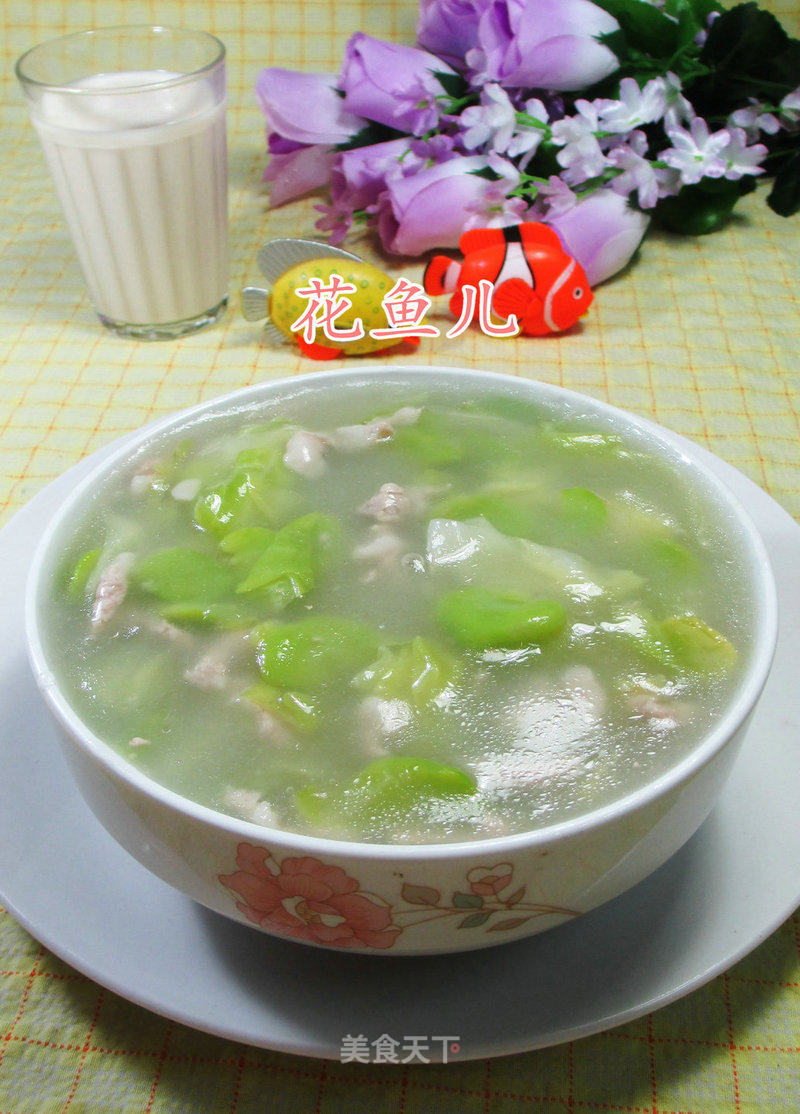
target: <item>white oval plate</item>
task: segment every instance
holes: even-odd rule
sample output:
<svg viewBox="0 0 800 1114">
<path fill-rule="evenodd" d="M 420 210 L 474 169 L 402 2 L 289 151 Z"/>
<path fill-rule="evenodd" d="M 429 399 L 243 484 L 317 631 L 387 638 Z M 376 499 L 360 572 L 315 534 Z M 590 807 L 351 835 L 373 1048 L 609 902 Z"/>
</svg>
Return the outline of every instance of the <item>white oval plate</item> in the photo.
<svg viewBox="0 0 800 1114">
<path fill-rule="evenodd" d="M 24 580 L 33 546 L 66 493 L 119 442 L 82 461 L 40 493 L 0 533 L 0 771 L 0 900 L 31 934 L 74 968 L 129 1000 L 169 1018 L 222 1037 L 294 1054 L 337 1059 L 347 1034 L 375 1039 L 386 1033 L 401 1042 L 413 1035 L 427 1035 L 429 1060 L 442 1058 L 442 1035 L 459 1039 L 458 1060 L 521 1052 L 585 1036 L 637 1018 L 700 987 L 764 941 L 800 903 L 800 763 L 796 760 L 800 731 L 800 576 L 800 527 L 763 491 L 726 463 L 704 453 L 706 463 L 734 490 L 759 526 L 770 554 L 778 586 L 781 626 L 775 663 L 735 770 L 710 818 L 684 848 L 653 876 L 607 906 L 539 937 L 478 952 L 427 958 L 353 956 L 317 950 L 271 938 L 206 911 L 147 872 L 114 842 L 85 806 L 70 778 L 25 657 L 22 605 Z"/>
</svg>

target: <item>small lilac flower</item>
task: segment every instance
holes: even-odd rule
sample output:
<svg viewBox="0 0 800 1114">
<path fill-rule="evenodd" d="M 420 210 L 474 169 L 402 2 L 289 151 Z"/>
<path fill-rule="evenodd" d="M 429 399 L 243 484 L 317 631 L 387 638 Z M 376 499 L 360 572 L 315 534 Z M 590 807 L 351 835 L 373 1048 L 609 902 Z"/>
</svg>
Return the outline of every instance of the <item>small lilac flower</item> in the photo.
<svg viewBox="0 0 800 1114">
<path fill-rule="evenodd" d="M 671 129 L 683 127 L 690 124 L 696 115 L 692 105 L 682 94 L 682 85 L 679 77 L 669 70 L 661 80 L 663 81 L 666 100 L 666 107 L 664 111 L 664 126 L 668 133 Z"/>
<path fill-rule="evenodd" d="M 329 242 L 333 245 L 340 245 L 344 240 L 351 227 L 354 209 L 348 205 L 332 201 L 329 205 L 314 205 L 315 210 L 323 214 L 315 223 L 315 229 L 329 234 Z"/>
<path fill-rule="evenodd" d="M 557 218 L 572 209 L 578 202 L 578 198 L 563 179 L 556 175 L 551 175 L 546 183 L 539 184 L 536 198 L 537 208 L 541 208 L 542 216 Z"/>
<path fill-rule="evenodd" d="M 635 191 L 638 197 L 639 205 L 644 209 L 654 207 L 659 198 L 659 186 L 656 171 L 649 160 L 643 157 L 647 147 L 646 136 L 640 131 L 633 131 L 630 137 L 630 144 L 621 143 L 613 147 L 607 155 L 610 164 L 622 172 L 610 180 L 609 185 L 614 192 L 626 196 Z"/>
<path fill-rule="evenodd" d="M 476 45 L 479 19 L 492 0 L 421 0 L 417 36 L 420 45 L 456 67 L 463 67 L 466 52 Z"/>
<path fill-rule="evenodd" d="M 725 161 L 724 178 L 732 180 L 736 180 L 746 175 L 756 175 L 764 173 L 764 168 L 759 165 L 768 153 L 767 147 L 762 144 L 747 145 L 747 137 L 745 131 L 739 128 L 732 128 L 728 132 L 730 138 L 726 146 L 721 150 L 721 156 Z"/>
<path fill-rule="evenodd" d="M 781 122 L 788 130 L 794 130 L 796 125 L 800 124 L 800 86 L 782 99 L 779 106 L 779 113 Z"/>
<path fill-rule="evenodd" d="M 765 107 L 755 98 L 750 98 L 750 106 L 735 110 L 728 118 L 727 123 L 728 128 L 743 128 L 749 141 L 756 141 L 761 133 L 776 134 L 780 128 L 780 123 L 776 116 L 770 112 L 765 111 Z"/>
<path fill-rule="evenodd" d="M 620 82 L 620 100 L 599 99 L 594 101 L 601 130 L 614 133 L 625 133 L 634 129 L 661 119 L 667 106 L 667 84 L 662 78 L 651 79 L 642 90 L 633 78 L 627 77 Z"/>
<path fill-rule="evenodd" d="M 419 135 L 437 127 L 441 114 L 436 99 L 444 95 L 443 87 L 435 76 L 436 72 L 453 73 L 452 68 L 435 56 L 419 49 L 380 41 L 357 31 L 347 43 L 339 84 L 344 93 L 343 107 L 350 112 L 397 129 Z"/>
<path fill-rule="evenodd" d="M 519 166 L 524 170 L 536 152 L 546 134 L 548 121 L 548 112 L 541 100 L 535 99 L 530 99 L 524 103 L 524 113 L 538 124 L 529 124 L 517 121 L 513 135 L 506 149 L 507 155 L 512 158 L 520 158 Z"/>
<path fill-rule="evenodd" d="M 592 104 L 584 100 L 577 100 L 576 105 L 578 112 L 574 117 L 566 117 L 552 124 L 551 129 L 553 143 L 562 147 L 556 157 L 559 164 L 564 170 L 563 177 L 568 184 L 577 185 L 601 174 L 609 165 L 595 134 L 598 129 L 597 111 Z"/>
<path fill-rule="evenodd" d="M 426 138 L 416 138 L 411 140 L 409 145 L 411 153 L 415 156 L 419 164 L 437 164 L 448 160 L 454 156 L 455 139 L 451 136 L 443 134 L 437 134 Z M 403 173 L 408 171 L 411 160 L 407 157 L 403 159 Z"/>
<path fill-rule="evenodd" d="M 692 122 L 688 131 L 682 128 L 675 128 L 668 131 L 672 146 L 660 153 L 658 157 L 669 166 L 680 171 L 682 183 L 688 185 L 695 184 L 705 177 L 714 178 L 724 177 L 726 170 L 726 162 L 723 152 L 730 143 L 730 134 L 725 128 L 710 135 L 706 121 L 697 116 Z"/>
<path fill-rule="evenodd" d="M 462 139 L 463 146 L 468 150 L 485 149 L 502 152 L 507 150 L 516 126 L 516 112 L 505 90 L 495 83 L 486 83 L 481 91 L 480 105 L 468 107 L 461 113 L 460 124 L 463 130 Z"/>
</svg>

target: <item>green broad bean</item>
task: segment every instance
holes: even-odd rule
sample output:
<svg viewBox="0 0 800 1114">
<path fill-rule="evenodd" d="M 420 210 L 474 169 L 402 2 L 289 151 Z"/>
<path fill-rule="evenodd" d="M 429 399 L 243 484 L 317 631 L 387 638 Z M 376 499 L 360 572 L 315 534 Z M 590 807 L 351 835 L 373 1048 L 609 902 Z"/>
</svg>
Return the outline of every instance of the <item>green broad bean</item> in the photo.
<svg viewBox="0 0 800 1114">
<path fill-rule="evenodd" d="M 262 610 L 243 604 L 233 604 L 225 601 L 217 602 L 180 601 L 162 606 L 161 614 L 167 621 L 179 626 L 195 626 L 226 630 L 234 630 L 251 626 L 264 616 Z"/>
<path fill-rule="evenodd" d="M 337 821 L 350 820 L 359 824 L 367 823 L 371 817 L 394 813 L 405 815 L 414 808 L 431 800 L 474 795 L 478 789 L 475 779 L 464 770 L 428 759 L 395 755 L 377 759 L 358 773 L 350 784 L 338 787 L 332 792 L 320 792 L 308 786 L 295 792 L 295 803 L 298 813 L 309 822 L 318 823 L 334 817 Z"/>
<path fill-rule="evenodd" d="M 200 551 L 181 547 L 174 547 L 156 551 L 140 561 L 134 569 L 134 579 L 139 588 L 147 594 L 168 602 L 190 601 L 205 604 L 217 601 L 232 593 L 235 582 L 232 573 L 208 554 Z"/>
<path fill-rule="evenodd" d="M 539 644 L 553 638 L 562 631 L 566 622 L 566 612 L 561 604 L 553 600 L 531 598 L 517 593 L 496 591 L 477 587 L 468 587 L 447 593 L 440 598 L 436 610 L 436 617 L 443 630 L 459 644 L 470 649 L 513 648 Z"/>
<path fill-rule="evenodd" d="M 261 625 L 252 632 L 252 639 L 256 646 L 256 660 L 261 671 L 268 683 L 279 688 L 313 693 L 325 688 L 328 684 L 352 677 L 377 657 L 379 646 L 378 632 L 362 624 L 337 615 L 313 615 L 291 623 Z"/>
<path fill-rule="evenodd" d="M 239 583 L 236 590 L 238 594 L 265 593 L 278 608 L 306 595 L 313 589 L 318 574 L 322 556 L 331 552 L 340 533 L 338 521 L 319 512 L 294 520 L 276 533 L 261 552 L 244 580 Z"/>
</svg>

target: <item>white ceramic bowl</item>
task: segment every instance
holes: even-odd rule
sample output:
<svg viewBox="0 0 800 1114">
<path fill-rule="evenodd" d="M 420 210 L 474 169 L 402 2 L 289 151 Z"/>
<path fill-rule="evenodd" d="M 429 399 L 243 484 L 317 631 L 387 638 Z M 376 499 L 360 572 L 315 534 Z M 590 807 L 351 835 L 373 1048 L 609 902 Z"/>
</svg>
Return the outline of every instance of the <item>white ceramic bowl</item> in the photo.
<svg viewBox="0 0 800 1114">
<path fill-rule="evenodd" d="M 58 727 L 68 762 L 89 807 L 118 842 L 151 871 L 198 902 L 230 918 L 302 942 L 375 954 L 420 954 L 475 949 L 537 933 L 612 899 L 654 871 L 694 833 L 711 809 L 734 760 L 771 663 L 777 632 L 776 593 L 767 555 L 754 526 L 731 492 L 702 464 L 692 447 L 650 422 L 557 387 L 482 371 L 361 365 L 352 370 L 337 370 L 256 385 L 152 424 L 104 459 L 68 498 L 49 527 L 33 558 L 26 599 L 27 638 L 34 675 Z M 43 647 L 40 600 L 71 519 L 116 468 L 155 436 L 233 406 L 257 407 L 260 401 L 376 382 L 378 375 L 388 382 L 449 387 L 473 395 L 484 392 L 545 402 L 573 415 L 586 415 L 637 439 L 686 470 L 696 488 L 702 491 L 750 575 L 755 638 L 738 690 L 724 713 L 687 756 L 639 790 L 583 816 L 528 833 L 456 844 L 401 846 L 350 843 L 270 829 L 215 812 L 160 786 L 134 767 L 87 728 L 58 687 Z M 258 893 L 260 913 L 237 898 L 232 888 L 240 880 Z M 312 889 L 318 900 L 315 912 L 297 902 Z"/>
</svg>

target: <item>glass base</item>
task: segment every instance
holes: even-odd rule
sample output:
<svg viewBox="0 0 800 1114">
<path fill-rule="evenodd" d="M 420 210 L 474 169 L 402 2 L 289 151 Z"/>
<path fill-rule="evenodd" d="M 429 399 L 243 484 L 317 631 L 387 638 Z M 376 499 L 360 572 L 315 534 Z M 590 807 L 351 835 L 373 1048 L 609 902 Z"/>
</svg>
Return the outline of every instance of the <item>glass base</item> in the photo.
<svg viewBox="0 0 800 1114">
<path fill-rule="evenodd" d="M 225 312 L 229 298 L 225 296 L 216 306 L 196 316 L 178 321 L 153 324 L 140 324 L 117 321 L 98 313 L 98 317 L 104 326 L 118 336 L 147 341 L 170 340 L 189 335 L 217 322 Z"/>
</svg>

